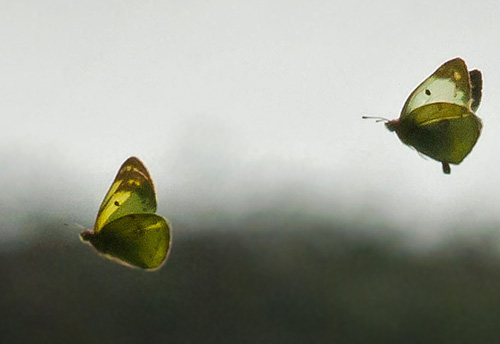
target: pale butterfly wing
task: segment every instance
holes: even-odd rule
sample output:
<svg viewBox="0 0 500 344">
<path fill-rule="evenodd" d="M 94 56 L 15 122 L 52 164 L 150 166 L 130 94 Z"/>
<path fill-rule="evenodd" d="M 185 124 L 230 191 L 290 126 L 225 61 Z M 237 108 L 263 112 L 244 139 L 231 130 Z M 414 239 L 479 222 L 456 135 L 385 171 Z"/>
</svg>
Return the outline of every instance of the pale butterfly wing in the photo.
<svg viewBox="0 0 500 344">
<path fill-rule="evenodd" d="M 454 104 L 470 109 L 472 101 L 471 94 L 471 85 L 468 71 L 465 62 L 459 58 L 455 58 L 445 63 L 441 66 L 429 77 L 420 84 L 412 93 L 407 100 L 401 112 L 401 118 L 409 114 L 416 108 L 429 104 L 443 102 Z M 479 104 L 477 101 L 476 109 Z M 481 78 L 479 71 L 479 79 Z"/>
<path fill-rule="evenodd" d="M 132 157 L 123 163 L 100 207 L 95 224 L 94 230 L 97 234 L 107 224 L 121 217 L 131 214 L 153 214 L 156 210 L 156 200 L 153 182 L 145 166 L 136 157 Z"/>
</svg>

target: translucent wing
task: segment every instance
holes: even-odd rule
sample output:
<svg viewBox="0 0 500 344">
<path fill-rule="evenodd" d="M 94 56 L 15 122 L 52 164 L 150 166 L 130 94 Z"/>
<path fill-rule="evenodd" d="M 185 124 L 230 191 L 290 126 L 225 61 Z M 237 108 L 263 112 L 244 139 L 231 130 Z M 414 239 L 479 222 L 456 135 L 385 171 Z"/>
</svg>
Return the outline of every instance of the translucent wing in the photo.
<svg viewBox="0 0 500 344">
<path fill-rule="evenodd" d="M 411 93 L 404 106 L 401 113 L 401 117 L 408 115 L 414 110 L 419 107 L 429 104 L 441 102 L 446 102 L 462 106 L 471 111 L 472 96 L 471 95 L 471 84 L 468 70 L 464 61 L 458 57 L 445 63 L 441 66 L 429 77 L 425 80 Z M 477 101 L 476 110 L 479 103 L 481 90 L 481 86 L 475 89 L 479 91 L 479 96 Z M 474 86 L 478 86 L 477 74 L 474 74 L 475 82 Z M 481 79 L 481 75 L 479 71 L 473 71 L 479 73 L 479 80 Z"/>
<path fill-rule="evenodd" d="M 115 178 L 100 207 L 94 227 L 94 230 L 97 234 L 105 226 L 109 223 L 119 218 L 130 214 L 155 213 L 156 209 L 156 200 L 154 188 L 152 180 L 147 170 L 140 160 L 132 156 L 124 162 Z"/>
<path fill-rule="evenodd" d="M 121 263 L 145 269 L 157 269 L 166 259 L 169 251 L 171 240 L 169 224 L 162 217 L 152 214 L 132 214 L 117 219 L 106 224 L 98 234 L 90 231 L 83 232 L 81 236 L 84 241 L 88 241 L 102 254 Z"/>
<path fill-rule="evenodd" d="M 420 152 L 438 161 L 445 163 L 449 163 L 458 164 L 470 153 L 480 135 L 482 125 L 480 119 L 464 107 L 459 105 L 447 103 L 434 103 L 419 107 L 403 118 L 402 117 L 398 127 L 397 134 L 403 142 L 413 147 Z"/>
</svg>

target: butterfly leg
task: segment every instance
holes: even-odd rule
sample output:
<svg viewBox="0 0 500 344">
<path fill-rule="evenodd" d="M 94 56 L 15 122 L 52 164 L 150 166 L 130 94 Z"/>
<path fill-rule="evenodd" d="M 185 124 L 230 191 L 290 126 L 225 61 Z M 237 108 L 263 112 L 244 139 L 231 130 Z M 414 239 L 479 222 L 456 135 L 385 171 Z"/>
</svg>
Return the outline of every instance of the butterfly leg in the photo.
<svg viewBox="0 0 500 344">
<path fill-rule="evenodd" d="M 442 165 L 443 173 L 448 174 L 450 174 L 451 173 L 451 169 L 449 163 L 445 162 L 442 162 Z"/>
</svg>

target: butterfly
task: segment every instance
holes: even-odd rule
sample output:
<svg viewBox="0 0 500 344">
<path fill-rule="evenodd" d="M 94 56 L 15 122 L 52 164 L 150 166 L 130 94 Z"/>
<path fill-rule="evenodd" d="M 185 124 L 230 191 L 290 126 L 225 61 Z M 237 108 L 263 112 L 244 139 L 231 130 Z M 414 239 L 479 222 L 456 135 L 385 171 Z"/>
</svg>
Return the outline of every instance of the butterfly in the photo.
<svg viewBox="0 0 500 344">
<path fill-rule="evenodd" d="M 168 255 L 171 244 L 170 226 L 165 219 L 155 214 L 157 205 L 153 182 L 146 168 L 140 160 L 134 157 L 129 157 L 121 166 L 115 178 L 100 207 L 93 230 L 85 230 L 80 235 L 81 240 L 90 244 L 101 254 L 120 263 L 130 266 L 145 269 L 157 269 L 163 264 Z"/>
<path fill-rule="evenodd" d="M 388 120 L 382 118 L 362 116 L 365 118 L 374 118 L 385 121 L 386 128 L 391 131 L 395 131 L 402 142 L 414 148 L 419 152 L 442 163 L 442 169 L 445 174 L 451 174 L 450 164 L 459 164 L 470 153 L 480 136 L 482 125 L 481 120 L 475 114 L 480 104 L 482 92 L 482 73 L 478 70 L 468 71 L 465 62 L 460 58 L 455 58 L 444 63 L 412 92 L 406 101 L 398 119 Z"/>
</svg>

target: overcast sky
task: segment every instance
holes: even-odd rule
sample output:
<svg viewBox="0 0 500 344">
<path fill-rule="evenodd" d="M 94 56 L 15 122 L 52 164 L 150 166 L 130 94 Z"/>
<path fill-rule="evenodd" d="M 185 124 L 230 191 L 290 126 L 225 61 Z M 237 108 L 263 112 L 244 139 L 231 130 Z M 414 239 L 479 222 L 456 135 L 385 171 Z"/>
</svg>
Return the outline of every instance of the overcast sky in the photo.
<svg viewBox="0 0 500 344">
<path fill-rule="evenodd" d="M 480 228 L 487 226 L 500 227 L 500 67 L 500 4 L 496 1 L 415 1 L 230 1 L 45 1 L 0 1 L 0 156 L 3 162 L 0 222 L 6 238 L 14 237 L 46 215 L 56 215 L 92 228 L 98 206 L 122 162 L 131 155 L 138 156 L 150 170 L 158 191 L 159 213 L 169 218 L 195 221 L 198 214 L 221 211 L 240 215 L 281 202 L 293 203 L 319 216 L 341 214 L 367 223 L 383 218 L 402 232 L 409 231 L 428 238 L 452 230 L 458 224 Z M 451 175 L 444 175 L 438 162 L 420 157 L 380 123 L 360 120 L 362 115 L 397 118 L 405 101 L 414 88 L 444 62 L 460 55 L 470 67 L 482 70 L 484 82 L 483 100 L 478 112 L 485 126 L 476 147 L 460 166 L 452 166 Z"/>
</svg>

